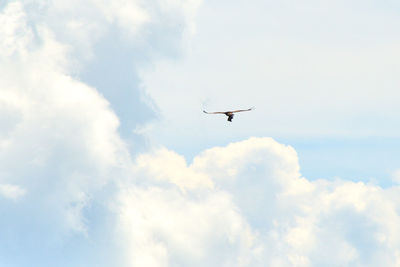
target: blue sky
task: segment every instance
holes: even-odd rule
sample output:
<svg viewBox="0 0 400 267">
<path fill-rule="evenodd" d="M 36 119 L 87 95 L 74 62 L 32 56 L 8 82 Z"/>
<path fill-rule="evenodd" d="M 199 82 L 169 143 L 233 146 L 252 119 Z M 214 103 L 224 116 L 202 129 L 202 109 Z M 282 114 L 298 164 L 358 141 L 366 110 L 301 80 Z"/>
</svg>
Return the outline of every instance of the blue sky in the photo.
<svg viewBox="0 0 400 267">
<path fill-rule="evenodd" d="M 399 126 L 396 122 L 399 115 L 399 5 L 393 1 L 265 1 L 137 0 L 87 0 L 22 1 L 14 0 L 0 3 L 0 169 L 0 266 L 119 266 L 123 267 L 214 266 L 400 266 L 400 205 Z M 224 116 L 203 114 L 203 108 L 210 111 L 253 107 L 254 111 L 238 114 L 230 124 Z"/>
<path fill-rule="evenodd" d="M 203 3 L 197 16 L 196 33 L 180 61 L 158 63 L 159 68 L 149 74 L 150 94 L 154 91 L 167 101 L 174 98 L 185 98 L 189 105 L 176 105 L 173 101 L 165 104 L 161 99 L 159 106 L 165 105 L 165 110 L 182 112 L 189 108 L 194 112 L 199 108 L 214 109 L 257 106 L 256 114 L 246 115 L 251 117 L 228 134 L 237 140 L 251 136 L 271 136 L 284 143 L 294 146 L 299 153 L 305 175 L 310 178 L 356 177 L 361 180 L 375 179 L 386 184 L 397 165 L 399 157 L 397 149 L 399 127 L 395 122 L 399 114 L 396 98 L 399 81 L 397 77 L 399 55 L 395 44 L 399 42 L 395 3 L 387 2 L 379 4 L 373 0 L 367 3 L 336 1 L 329 3 L 310 1 L 299 3 L 287 1 L 273 3 L 269 1 L 256 1 L 246 5 L 239 1 L 228 2 L 218 1 L 218 3 Z M 204 137 L 195 132 L 214 134 L 211 130 L 199 130 L 181 132 L 203 145 L 192 150 L 188 144 L 176 144 L 173 140 L 163 143 L 188 155 L 193 155 L 215 140 L 228 143 L 232 140 L 224 138 L 225 131 L 216 130 L 217 136 L 203 143 Z M 164 135 L 157 133 L 157 138 L 168 138 L 173 135 L 169 132 Z M 198 127 L 203 129 L 204 124 L 196 119 Z M 179 120 L 185 116 L 178 115 L 170 120 Z M 220 125 L 206 124 L 213 129 Z"/>
</svg>

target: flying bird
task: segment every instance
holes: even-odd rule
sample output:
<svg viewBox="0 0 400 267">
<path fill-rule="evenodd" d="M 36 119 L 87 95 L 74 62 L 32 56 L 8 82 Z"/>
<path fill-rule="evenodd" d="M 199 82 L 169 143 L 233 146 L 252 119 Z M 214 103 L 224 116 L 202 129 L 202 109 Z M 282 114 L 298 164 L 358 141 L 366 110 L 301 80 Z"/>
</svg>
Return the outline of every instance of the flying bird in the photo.
<svg viewBox="0 0 400 267">
<path fill-rule="evenodd" d="M 234 116 L 234 113 L 242 112 L 246 111 L 250 111 L 254 109 L 255 108 L 248 108 L 250 109 L 240 110 L 229 111 L 221 112 L 208 112 L 204 110 L 203 111 L 204 113 L 209 114 L 226 114 L 224 115 L 228 116 L 228 119 L 227 120 L 231 122 Z"/>
</svg>

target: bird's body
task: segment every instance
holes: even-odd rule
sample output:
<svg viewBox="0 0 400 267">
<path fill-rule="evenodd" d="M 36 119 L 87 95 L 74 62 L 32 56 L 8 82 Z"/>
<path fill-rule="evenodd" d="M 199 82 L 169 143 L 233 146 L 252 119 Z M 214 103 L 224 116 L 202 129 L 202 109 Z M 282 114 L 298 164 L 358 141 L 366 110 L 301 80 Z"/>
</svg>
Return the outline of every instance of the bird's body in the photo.
<svg viewBox="0 0 400 267">
<path fill-rule="evenodd" d="M 241 110 L 228 111 L 222 112 L 208 112 L 204 110 L 203 111 L 204 113 L 209 114 L 223 114 L 229 117 L 228 118 L 227 120 L 231 122 L 234 116 L 234 113 L 240 112 L 249 111 L 253 110 L 255 108 L 249 108 L 251 109 Z"/>
</svg>

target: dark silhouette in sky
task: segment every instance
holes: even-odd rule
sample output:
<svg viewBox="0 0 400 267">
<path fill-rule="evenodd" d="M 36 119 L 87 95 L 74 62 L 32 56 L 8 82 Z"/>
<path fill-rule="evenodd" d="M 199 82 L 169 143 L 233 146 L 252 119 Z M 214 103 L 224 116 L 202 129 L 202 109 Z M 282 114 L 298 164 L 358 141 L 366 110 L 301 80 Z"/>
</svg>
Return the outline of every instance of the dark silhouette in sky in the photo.
<svg viewBox="0 0 400 267">
<path fill-rule="evenodd" d="M 228 111 L 222 112 L 208 112 L 204 110 L 203 111 L 204 113 L 209 114 L 226 114 L 224 115 L 228 116 L 228 119 L 227 120 L 231 122 L 234 116 L 234 113 L 242 112 L 246 111 L 250 111 L 254 109 L 255 108 L 249 108 L 251 109 L 241 110 Z"/>
</svg>

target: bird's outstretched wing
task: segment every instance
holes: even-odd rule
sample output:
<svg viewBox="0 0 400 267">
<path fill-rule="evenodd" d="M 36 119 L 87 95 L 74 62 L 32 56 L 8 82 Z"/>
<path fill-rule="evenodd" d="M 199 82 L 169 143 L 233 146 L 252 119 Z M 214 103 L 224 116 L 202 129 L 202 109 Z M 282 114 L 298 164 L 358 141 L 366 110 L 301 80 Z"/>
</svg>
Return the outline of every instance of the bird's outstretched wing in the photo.
<svg viewBox="0 0 400 267">
<path fill-rule="evenodd" d="M 231 111 L 233 113 L 242 112 L 246 111 L 250 111 L 254 109 L 254 107 L 251 108 L 243 110 L 239 110 Z"/>
<path fill-rule="evenodd" d="M 204 110 L 203 111 L 204 113 L 209 114 L 225 114 L 225 112 L 208 112 Z"/>
</svg>

